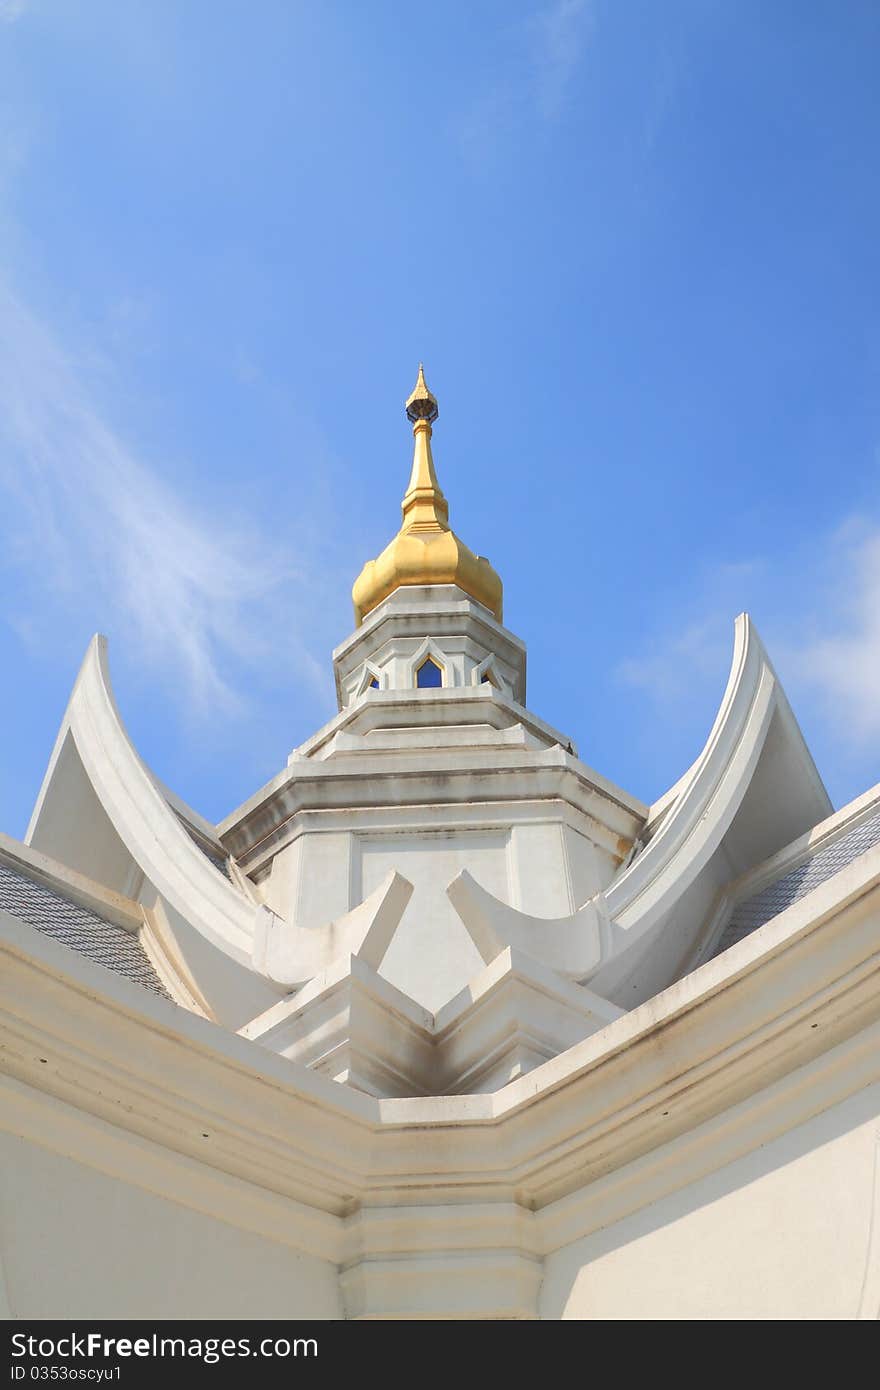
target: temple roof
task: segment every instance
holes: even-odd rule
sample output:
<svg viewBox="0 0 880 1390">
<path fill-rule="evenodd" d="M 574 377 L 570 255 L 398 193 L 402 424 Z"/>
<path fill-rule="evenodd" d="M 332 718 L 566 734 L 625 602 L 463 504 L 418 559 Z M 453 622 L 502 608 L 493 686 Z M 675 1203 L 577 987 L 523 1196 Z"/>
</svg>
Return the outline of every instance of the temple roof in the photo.
<svg viewBox="0 0 880 1390">
<path fill-rule="evenodd" d="M 874 788 L 785 849 L 768 862 L 751 871 L 734 895 L 734 906 L 712 954 L 717 955 L 734 945 L 799 901 L 852 863 L 861 855 L 880 844 L 880 788 Z M 768 872 L 774 875 L 767 881 Z"/>
<path fill-rule="evenodd" d="M 101 966 L 167 999 L 171 998 L 136 934 L 63 895 L 60 884 L 56 888 L 26 874 L 21 866 L 0 860 L 0 909 L 7 911 L 45 935 Z"/>
</svg>

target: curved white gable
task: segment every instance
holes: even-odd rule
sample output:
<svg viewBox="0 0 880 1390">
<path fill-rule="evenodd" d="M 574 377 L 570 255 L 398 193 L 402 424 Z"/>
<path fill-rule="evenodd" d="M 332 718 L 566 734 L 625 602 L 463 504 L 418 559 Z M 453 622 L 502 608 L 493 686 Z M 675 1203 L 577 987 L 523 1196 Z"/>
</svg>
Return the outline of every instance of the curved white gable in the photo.
<svg viewBox="0 0 880 1390">
<path fill-rule="evenodd" d="M 272 943 L 271 924 L 279 921 L 228 879 L 197 846 L 172 809 L 165 794 L 132 745 L 115 702 L 109 676 L 106 639 L 98 634 L 91 641 L 71 696 L 25 840 L 69 863 L 77 850 L 57 840 L 76 819 L 76 807 L 71 805 L 71 787 L 89 819 L 88 840 L 95 841 L 95 819 L 105 816 L 104 836 L 117 862 L 116 873 L 134 869 L 146 881 L 137 888 L 143 902 L 151 901 L 150 887 L 161 901 L 156 912 L 184 958 L 183 973 L 197 975 L 197 985 L 214 1013 L 237 1026 L 273 1002 L 284 990 L 305 982 L 344 953 L 364 952 L 378 963 L 409 896 L 409 886 L 399 876 L 343 917 L 309 931 L 284 923 L 282 951 Z M 212 834 L 214 829 L 185 807 L 188 820 Z"/>
<path fill-rule="evenodd" d="M 719 712 L 701 755 L 649 817 L 640 850 L 603 892 L 595 893 L 574 914 L 550 920 L 510 907 L 464 871 L 448 886 L 448 898 L 486 964 L 510 947 L 624 1007 L 631 1007 L 694 967 L 713 900 L 733 873 L 741 873 L 828 814 L 827 798 L 763 645 L 746 615 L 737 619 L 731 672 Z M 76 682 L 28 834 L 28 842 L 85 871 L 95 871 L 51 837 L 75 836 L 77 819 L 88 819 L 88 852 L 98 847 L 110 869 L 102 880 L 139 897 L 180 959 L 182 977 L 191 981 L 213 1014 L 237 1027 L 346 956 L 357 954 L 377 969 L 402 919 L 412 888 L 399 874 L 390 874 L 372 894 L 332 919 L 307 925 L 282 919 L 225 876 L 188 835 L 167 794 L 138 757 L 123 726 L 110 686 L 105 639 L 96 637 L 91 644 Z M 182 806 L 177 808 L 209 844 L 222 848 L 213 828 Z M 129 883 L 112 882 L 128 866 Z"/>
<path fill-rule="evenodd" d="M 178 912 L 209 941 L 241 964 L 250 965 L 257 910 L 252 902 L 209 862 L 187 833 L 134 748 L 125 729 L 112 692 L 108 668 L 106 638 L 97 634 L 91 641 L 71 695 L 53 755 L 26 836 L 26 842 L 40 847 L 41 825 L 47 813 L 57 761 L 68 735 L 72 736 L 85 773 L 115 831 L 141 871 L 174 910 Z"/>
<path fill-rule="evenodd" d="M 590 980 L 593 987 L 613 998 L 624 982 L 639 999 L 668 981 L 692 951 L 707 908 L 718 886 L 711 861 L 723 845 L 735 862 L 738 838 L 748 854 L 749 826 L 740 826 L 728 844 L 750 790 L 756 788 L 762 758 L 772 762 L 771 772 L 760 779 L 761 805 L 753 810 L 762 820 L 761 844 L 776 839 L 779 846 L 829 812 L 828 798 L 760 638 L 746 614 L 736 620 L 732 668 L 721 705 L 703 751 L 682 779 L 658 804 L 653 835 L 649 816 L 646 844 L 609 887 L 568 917 L 551 922 L 523 914 L 480 888 L 468 875 L 461 875 L 449 886 L 448 895 L 486 958 L 507 946 L 523 949 L 573 979 Z M 657 957 L 641 971 L 642 981 L 631 981 L 652 949 Z M 767 753 L 772 729 L 772 755 Z"/>
</svg>

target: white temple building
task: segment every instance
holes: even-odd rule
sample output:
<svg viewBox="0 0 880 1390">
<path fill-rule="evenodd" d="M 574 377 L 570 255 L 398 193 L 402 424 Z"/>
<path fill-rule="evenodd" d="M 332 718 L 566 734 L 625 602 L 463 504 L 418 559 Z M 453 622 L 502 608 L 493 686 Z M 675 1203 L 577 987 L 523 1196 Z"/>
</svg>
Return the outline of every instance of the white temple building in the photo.
<svg viewBox="0 0 880 1390">
<path fill-rule="evenodd" d="M 735 621 L 730 678 L 703 752 L 658 802 L 649 807 L 581 761 L 573 739 L 528 709 L 525 644 L 502 622 L 502 580 L 452 532 L 430 451 L 437 404 L 421 373 L 407 405 L 416 447 L 400 532 L 354 583 L 355 629 L 333 653 L 339 714 L 294 750 L 276 776 L 217 826 L 207 822 L 150 773 L 131 744 L 113 698 L 104 639 L 94 638 L 75 683 L 24 842 L 0 835 L 0 1311 L 12 1318 L 876 1319 L 880 1305 L 880 786 L 835 813 L 762 642 L 745 614 Z"/>
</svg>

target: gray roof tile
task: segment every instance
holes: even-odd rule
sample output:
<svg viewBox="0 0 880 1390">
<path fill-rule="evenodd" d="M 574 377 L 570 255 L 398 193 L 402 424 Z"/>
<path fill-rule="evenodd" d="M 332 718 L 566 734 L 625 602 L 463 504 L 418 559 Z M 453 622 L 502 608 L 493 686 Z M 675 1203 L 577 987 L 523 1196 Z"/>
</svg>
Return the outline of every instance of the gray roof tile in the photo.
<svg viewBox="0 0 880 1390">
<path fill-rule="evenodd" d="M 0 906 L 39 931 L 91 960 L 165 998 L 171 997 L 156 973 L 137 935 L 64 897 L 43 883 L 29 877 L 5 863 L 0 863 Z"/>
<path fill-rule="evenodd" d="M 225 852 L 210 845 L 194 827 L 178 813 L 176 813 L 181 824 L 193 842 L 207 860 L 235 886 L 237 887 L 231 871 L 229 857 Z"/>
<path fill-rule="evenodd" d="M 718 955 L 750 934 L 846 867 L 861 854 L 880 843 L 880 809 L 872 815 L 826 844 L 808 859 L 750 897 L 736 904 L 714 954 Z"/>
</svg>

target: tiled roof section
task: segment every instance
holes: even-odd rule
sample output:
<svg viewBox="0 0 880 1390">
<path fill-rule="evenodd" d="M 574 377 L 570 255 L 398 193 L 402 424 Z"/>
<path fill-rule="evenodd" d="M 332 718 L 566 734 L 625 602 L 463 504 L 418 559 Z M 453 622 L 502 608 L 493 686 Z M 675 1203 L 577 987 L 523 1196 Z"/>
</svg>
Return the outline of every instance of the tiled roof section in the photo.
<svg viewBox="0 0 880 1390">
<path fill-rule="evenodd" d="M 851 863 L 861 854 L 880 843 L 880 809 L 869 817 L 843 832 L 804 862 L 789 871 L 751 897 L 736 904 L 718 945 L 715 956 L 743 939 Z"/>
<path fill-rule="evenodd" d="M 0 907 L 24 921 L 37 930 L 91 960 L 165 998 L 171 997 L 156 973 L 137 936 L 124 928 L 102 918 L 90 910 L 71 901 L 41 882 L 30 878 L 5 863 L 0 863 Z"/>
<path fill-rule="evenodd" d="M 208 861 L 236 887 L 230 867 L 229 856 L 209 845 L 202 837 L 186 820 L 179 816 L 180 822 L 192 841 Z"/>
</svg>

